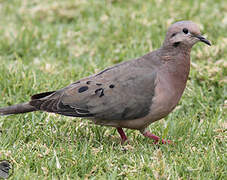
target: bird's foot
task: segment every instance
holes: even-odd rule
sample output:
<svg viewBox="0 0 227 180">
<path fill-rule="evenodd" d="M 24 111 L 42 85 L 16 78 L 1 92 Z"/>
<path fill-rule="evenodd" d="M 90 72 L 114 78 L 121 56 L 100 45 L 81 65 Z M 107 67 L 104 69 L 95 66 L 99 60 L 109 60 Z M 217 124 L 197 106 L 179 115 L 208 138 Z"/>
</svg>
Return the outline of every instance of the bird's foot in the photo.
<svg viewBox="0 0 227 180">
<path fill-rule="evenodd" d="M 146 131 L 142 133 L 144 136 L 154 140 L 155 141 L 154 144 L 156 144 L 160 142 L 160 138 L 161 140 L 162 145 L 163 144 L 173 144 L 172 141 L 168 140 L 161 139 L 160 137 L 157 136 L 153 134 L 148 131 Z"/>
<path fill-rule="evenodd" d="M 117 128 L 117 130 L 121 137 L 121 144 L 123 144 L 127 141 L 127 137 L 124 132 L 122 128 Z"/>
</svg>

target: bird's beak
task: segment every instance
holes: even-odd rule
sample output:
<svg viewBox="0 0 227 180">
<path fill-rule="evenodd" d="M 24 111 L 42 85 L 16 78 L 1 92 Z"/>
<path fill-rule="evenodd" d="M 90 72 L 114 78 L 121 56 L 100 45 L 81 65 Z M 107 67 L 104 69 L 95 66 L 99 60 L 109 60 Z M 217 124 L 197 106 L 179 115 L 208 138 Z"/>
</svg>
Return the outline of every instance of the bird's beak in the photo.
<svg viewBox="0 0 227 180">
<path fill-rule="evenodd" d="M 207 40 L 207 39 L 200 35 L 196 35 L 194 36 L 200 40 L 200 41 L 205 43 L 209 45 L 210 47 L 211 45 L 210 41 Z"/>
</svg>

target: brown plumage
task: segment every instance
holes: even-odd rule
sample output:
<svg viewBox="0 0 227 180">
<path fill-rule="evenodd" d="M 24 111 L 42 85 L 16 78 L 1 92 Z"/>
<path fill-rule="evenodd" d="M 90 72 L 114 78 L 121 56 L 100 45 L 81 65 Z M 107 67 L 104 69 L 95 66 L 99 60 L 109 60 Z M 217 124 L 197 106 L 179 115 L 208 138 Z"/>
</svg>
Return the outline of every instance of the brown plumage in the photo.
<svg viewBox="0 0 227 180">
<path fill-rule="evenodd" d="M 0 108 L 0 114 L 3 115 L 23 113 L 34 111 L 43 111 L 60 114 L 65 116 L 82 117 L 90 119 L 96 124 L 116 127 L 123 141 L 127 139 L 122 128 L 136 129 L 141 131 L 143 135 L 153 139 L 158 142 L 160 138 L 150 133 L 146 128 L 149 124 L 166 116 L 173 110 L 179 101 L 185 88 L 190 68 L 190 52 L 192 47 L 196 42 L 201 41 L 209 45 L 211 43 L 201 36 L 197 25 L 190 21 L 182 21 L 174 24 L 168 29 L 165 40 L 162 47 L 139 58 L 121 63 L 106 69 L 99 73 L 76 82 L 60 90 L 33 95 L 30 102 L 4 108 Z M 162 143 L 167 143 L 163 139 Z"/>
</svg>

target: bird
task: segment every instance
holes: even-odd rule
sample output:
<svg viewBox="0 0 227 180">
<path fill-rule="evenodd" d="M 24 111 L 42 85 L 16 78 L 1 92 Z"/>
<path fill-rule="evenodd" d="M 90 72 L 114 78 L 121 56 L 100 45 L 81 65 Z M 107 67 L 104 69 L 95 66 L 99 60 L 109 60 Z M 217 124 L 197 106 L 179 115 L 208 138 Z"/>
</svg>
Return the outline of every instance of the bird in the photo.
<svg viewBox="0 0 227 180">
<path fill-rule="evenodd" d="M 185 89 L 190 69 L 190 53 L 194 44 L 201 42 L 211 46 L 211 42 L 201 35 L 200 30 L 197 24 L 191 21 L 186 20 L 176 22 L 169 27 L 167 31 L 166 36 L 162 45 L 159 49 L 149 52 L 141 57 L 125 61 L 107 68 L 96 74 L 81 79 L 59 90 L 40 93 L 32 96 L 29 102 L 14 105 L 0 108 L 0 115 L 7 115 L 25 113 L 36 111 L 42 111 L 67 116 L 85 118 L 90 120 L 97 125 L 114 127 L 120 135 L 122 144 L 128 139 L 123 129 L 124 128 L 128 129 L 139 130 L 144 136 L 154 140 L 154 143 L 171 144 L 172 141 L 163 139 L 153 134 L 148 130 L 148 126 L 152 123 L 165 117 L 176 107 Z"/>
</svg>

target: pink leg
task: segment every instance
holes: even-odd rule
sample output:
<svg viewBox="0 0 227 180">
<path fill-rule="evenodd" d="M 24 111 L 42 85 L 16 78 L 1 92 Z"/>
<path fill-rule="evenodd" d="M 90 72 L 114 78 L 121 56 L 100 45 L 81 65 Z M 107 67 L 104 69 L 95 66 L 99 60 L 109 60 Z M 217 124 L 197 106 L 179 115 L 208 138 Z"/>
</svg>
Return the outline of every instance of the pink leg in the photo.
<svg viewBox="0 0 227 180">
<path fill-rule="evenodd" d="M 117 128 L 117 130 L 121 137 L 121 143 L 123 144 L 127 139 L 127 138 L 122 128 Z"/>
<path fill-rule="evenodd" d="M 148 131 L 146 131 L 142 133 L 144 136 L 152 139 L 155 141 L 155 145 L 156 144 L 160 141 L 160 137 L 157 136 L 153 134 Z M 161 140 L 162 144 L 171 144 L 173 143 L 169 140 L 165 140 L 163 139 Z"/>
</svg>

